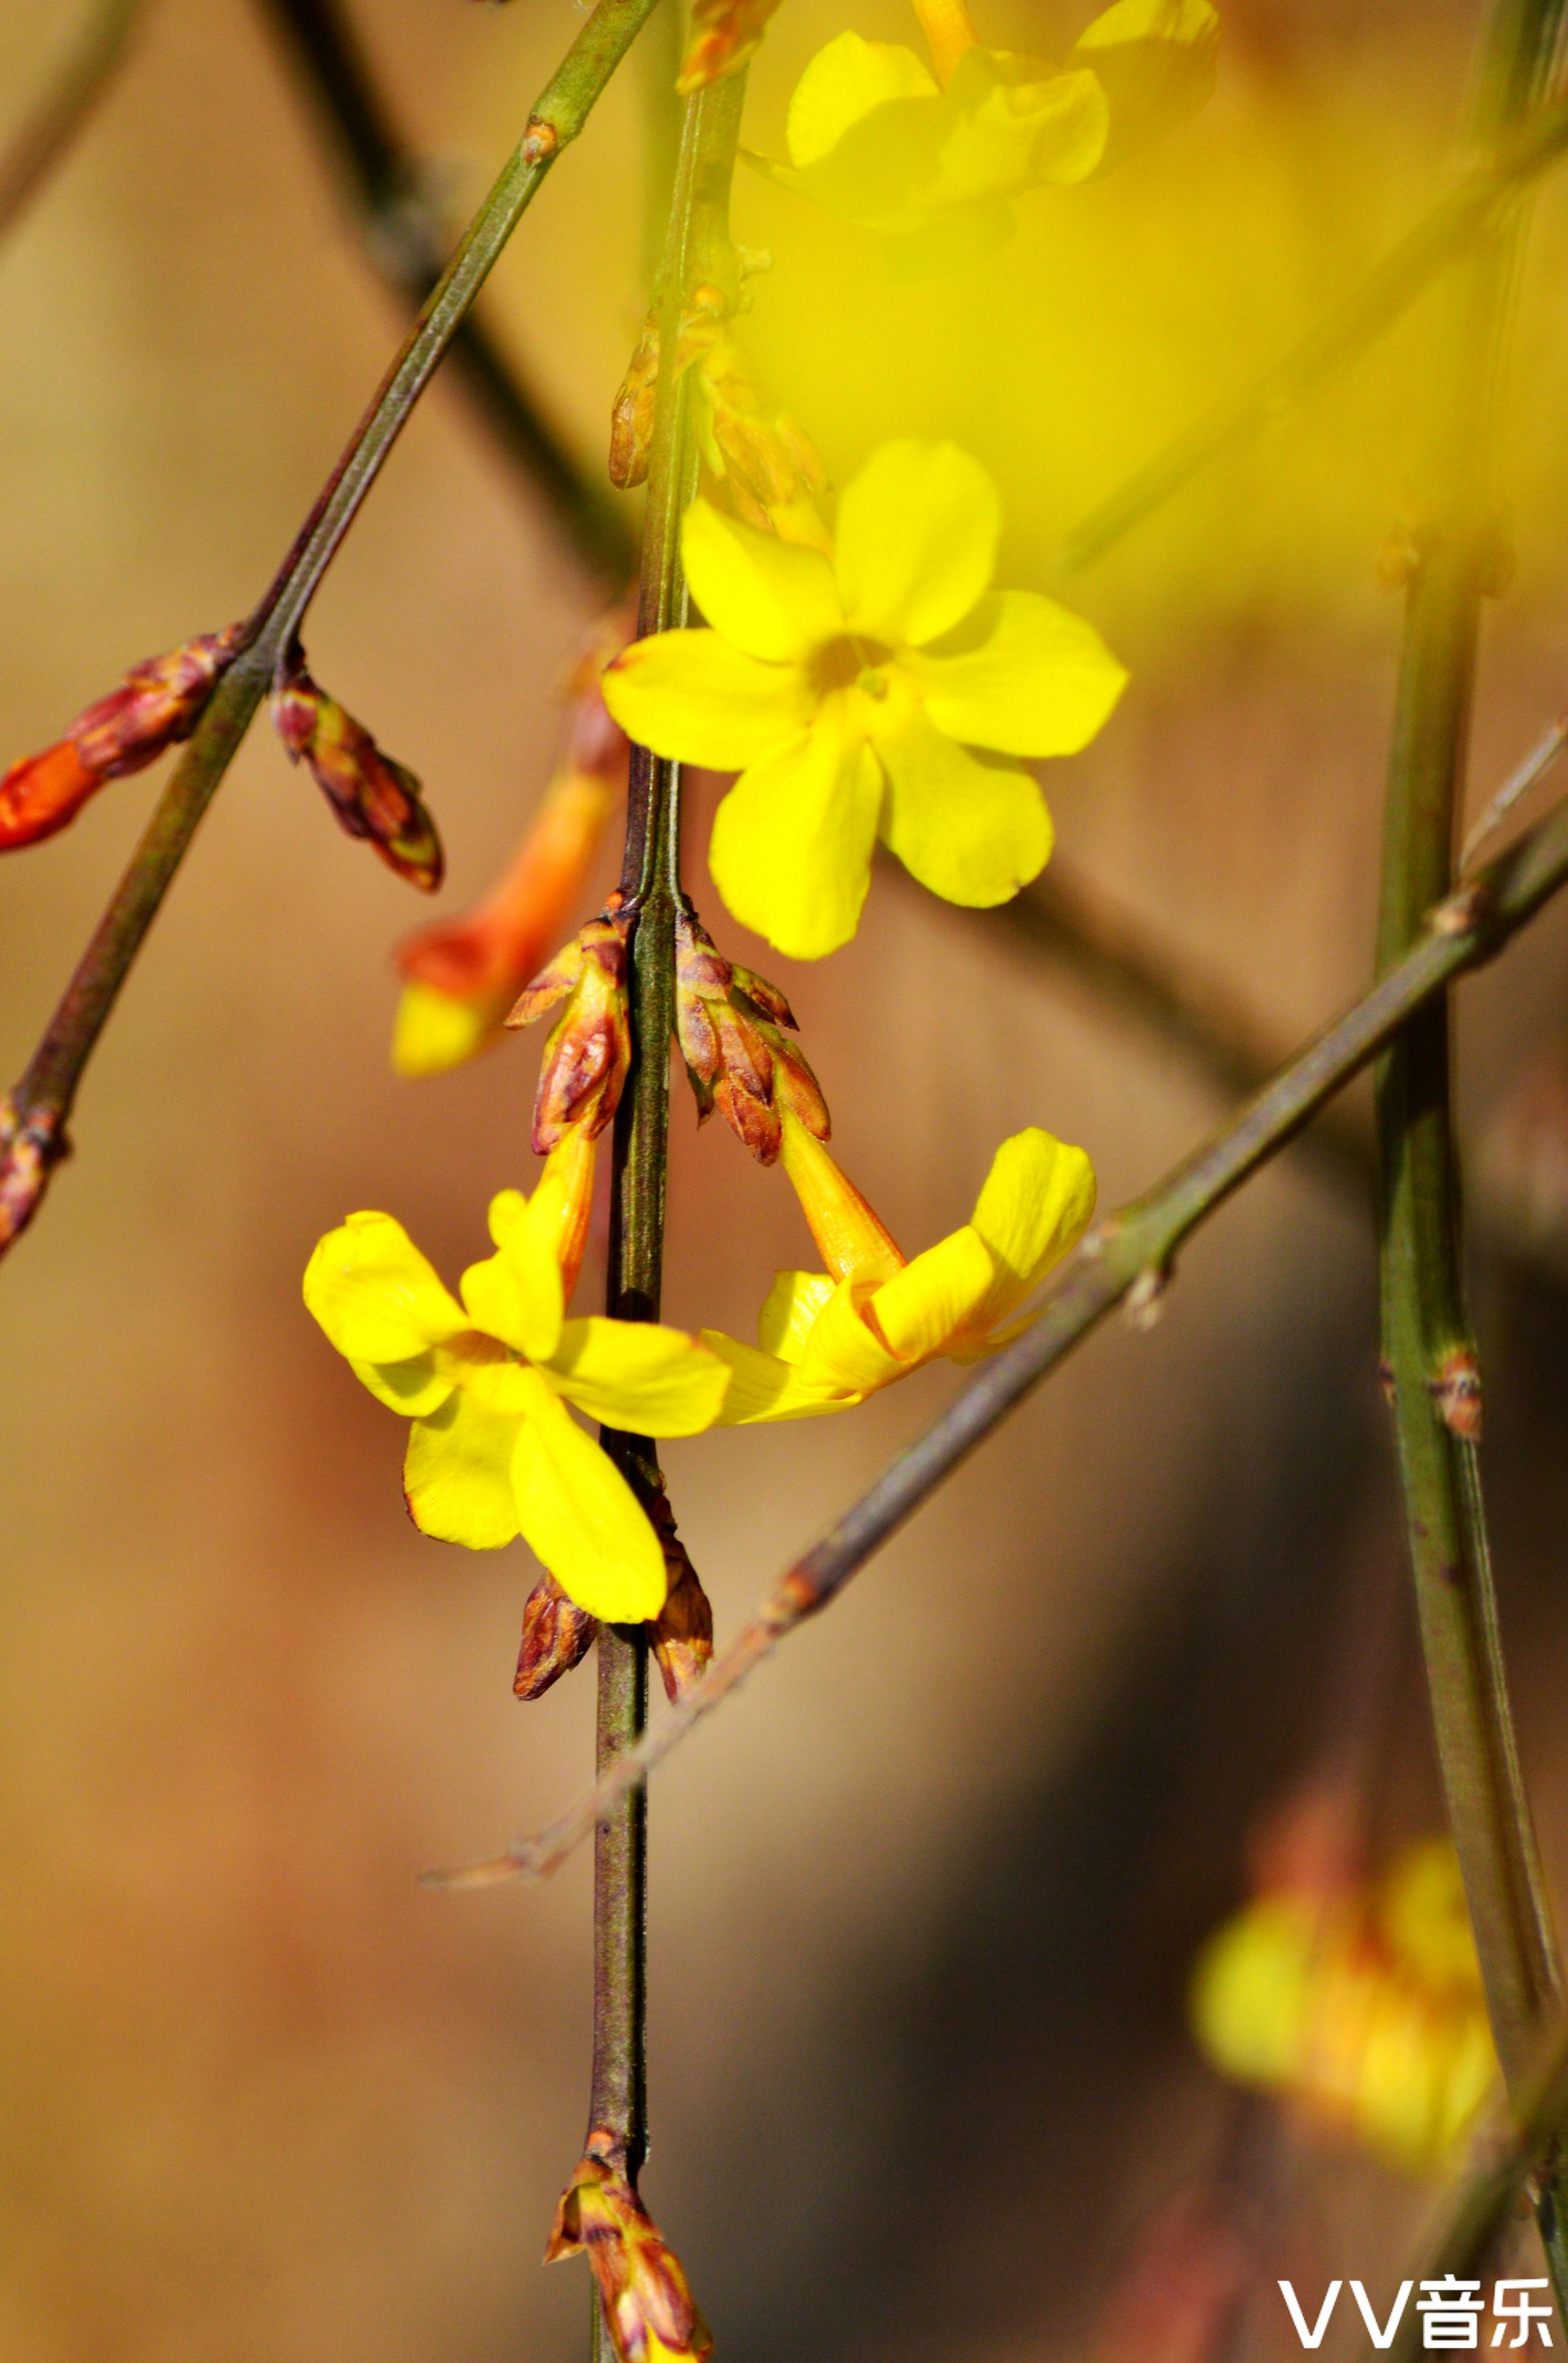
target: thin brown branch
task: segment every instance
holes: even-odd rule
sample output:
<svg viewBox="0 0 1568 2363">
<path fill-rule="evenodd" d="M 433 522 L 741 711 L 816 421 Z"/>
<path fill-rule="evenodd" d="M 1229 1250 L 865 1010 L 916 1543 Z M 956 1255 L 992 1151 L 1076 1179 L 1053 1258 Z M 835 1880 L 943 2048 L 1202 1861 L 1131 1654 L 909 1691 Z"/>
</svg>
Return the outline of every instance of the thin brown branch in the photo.
<svg viewBox="0 0 1568 2363">
<path fill-rule="evenodd" d="M 49 86 L 27 116 L 0 159 L 0 239 L 6 236 L 72 149 L 97 108 L 126 58 L 143 0 L 94 0 L 87 19 Z"/>
<path fill-rule="evenodd" d="M 1253 1100 L 1149 1193 L 1096 1226 L 1058 1270 L 1030 1327 L 979 1370 L 915 1442 L 900 1453 L 835 1525 L 781 1577 L 757 1613 L 697 1685 L 620 1760 L 609 1777 L 547 1829 L 470 1869 L 429 1874 L 433 1885 L 479 1886 L 515 1877 L 542 1879 L 558 1868 L 598 1823 L 796 1627 L 829 1604 L 877 1551 L 1026 1397 L 1143 1281 L 1163 1283 L 1180 1244 L 1287 1144 L 1320 1107 L 1459 977 L 1490 961 L 1568 881 L 1568 799 L 1429 917 L 1419 943 L 1360 1000 L 1302 1050 Z"/>
</svg>

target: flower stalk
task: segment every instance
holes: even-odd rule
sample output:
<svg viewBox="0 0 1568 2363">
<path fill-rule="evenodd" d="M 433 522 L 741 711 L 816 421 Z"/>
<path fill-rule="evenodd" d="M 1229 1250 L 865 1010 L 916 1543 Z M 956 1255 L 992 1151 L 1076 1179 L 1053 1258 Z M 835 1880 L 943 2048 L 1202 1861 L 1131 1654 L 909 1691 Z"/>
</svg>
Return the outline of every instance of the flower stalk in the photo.
<svg viewBox="0 0 1568 2363">
<path fill-rule="evenodd" d="M 679 875 L 680 767 L 633 745 L 621 906 L 632 918 L 628 982 L 634 1065 L 613 1129 L 607 1314 L 628 1321 L 657 1318 L 662 1283 L 671 1042 L 675 1028 L 675 921 L 683 902 Z M 738 74 L 704 87 L 687 101 L 665 250 L 656 295 L 664 360 L 657 385 L 638 616 L 640 637 L 681 627 L 689 603 L 680 559 L 680 520 L 696 490 L 699 455 L 689 420 L 690 376 L 674 366 L 683 310 L 697 284 L 729 283 L 736 270 L 728 237 L 729 204 L 745 78 Z M 646 2156 L 646 1796 L 640 1788 L 626 1794 L 596 1832 L 594 1922 L 594 2042 L 589 2131 L 634 2190 Z M 598 1638 L 597 1759 L 601 1779 L 643 1736 L 646 1723 L 650 1645 L 646 1627 L 602 1626 Z M 602 1444 L 648 1507 L 663 1491 L 656 1452 L 649 1439 L 604 1430 Z M 591 2316 L 593 2363 L 613 2363 L 613 2343 L 597 2290 Z"/>
<path fill-rule="evenodd" d="M 127 54 L 141 12 L 142 0 L 97 0 L 57 76 L 25 119 L 0 160 L 0 239 L 10 231 L 70 150 L 107 92 Z"/>
<path fill-rule="evenodd" d="M 578 135 L 657 0 L 600 0 L 536 104 L 521 139 L 414 326 L 275 578 L 247 625 L 244 646 L 216 689 L 25 1074 L 7 1102 L 7 1126 L 0 1137 L 0 1248 L 3 1253 L 37 1213 L 51 1170 L 64 1153 L 67 1125 L 82 1075 L 160 906 L 313 598 L 403 427 L 558 154 Z M 32 1165 L 28 1190 L 14 1189 L 6 1160 L 9 1137 L 49 1147 Z"/>
<path fill-rule="evenodd" d="M 1540 2027 L 1561 1990 L 1556 1946 L 1518 1760 L 1502 1650 L 1479 1469 L 1480 1376 L 1463 1295 L 1459 1171 L 1452 1134 L 1451 1015 L 1441 998 L 1421 1013 L 1389 1049 L 1378 1073 L 1383 1346 L 1437 1752 L 1499 2061 L 1511 2090 L 1528 2074 Z M 1485 238 L 1454 288 L 1431 473 L 1435 499 L 1409 578 L 1387 786 L 1377 954 L 1386 971 L 1417 940 L 1424 910 L 1450 887 L 1470 723 L 1482 605 L 1497 573 L 1496 532 L 1487 467 L 1494 398 L 1518 243 L 1514 223 Z M 1517 129 L 1547 82 L 1562 29 L 1563 0 L 1494 0 L 1479 61 L 1471 129 L 1485 142 Z M 1559 2308 L 1568 2324 L 1568 2185 L 1555 2167 L 1542 2183 L 1536 2212 Z"/>
<path fill-rule="evenodd" d="M 1184 1241 L 1291 1142 L 1314 1115 L 1455 980 L 1490 961 L 1568 882 L 1568 798 L 1540 824 L 1426 916 L 1419 940 L 1369 992 L 1300 1051 L 1244 1107 L 1145 1195 L 1096 1224 L 1054 1273 L 1038 1311 L 1017 1338 L 988 1362 L 916 1439 L 896 1456 L 856 1503 L 777 1582 L 753 1618 L 714 1660 L 709 1673 L 587 1794 L 549 1827 L 480 1865 L 426 1875 L 433 1886 L 481 1886 L 514 1877 L 551 1876 L 590 1834 L 793 1629 L 830 1604 L 885 1543 L 998 1426 L 1119 1305 L 1153 1281 L 1163 1284 Z"/>
</svg>

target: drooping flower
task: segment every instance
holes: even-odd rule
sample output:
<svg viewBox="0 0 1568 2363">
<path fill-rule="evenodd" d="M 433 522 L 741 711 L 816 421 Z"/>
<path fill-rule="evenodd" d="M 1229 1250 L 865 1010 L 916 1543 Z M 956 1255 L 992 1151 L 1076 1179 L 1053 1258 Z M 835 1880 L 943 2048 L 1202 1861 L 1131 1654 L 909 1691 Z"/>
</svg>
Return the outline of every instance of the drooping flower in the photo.
<svg viewBox="0 0 1568 2363">
<path fill-rule="evenodd" d="M 735 1425 L 802 1417 L 844 1408 L 940 1357 L 966 1364 L 994 1351 L 1018 1331 L 1012 1317 L 1033 1289 L 1084 1233 L 1092 1214 L 1097 1185 L 1088 1156 L 1036 1127 L 1012 1137 L 999 1148 L 969 1224 L 907 1262 L 879 1219 L 821 1142 L 792 1116 L 784 1116 L 782 1159 L 828 1270 L 824 1272 L 780 1271 L 763 1307 L 756 1348 L 706 1329 L 702 1340 L 729 1363 L 734 1377 L 718 1424 Z"/>
<path fill-rule="evenodd" d="M 546 2254 L 546 2262 L 585 2252 L 599 2289 L 604 2317 L 619 2363 L 702 2363 L 712 2353 L 713 2340 L 694 2302 L 683 2268 L 655 2225 L 625 2170 L 624 2157 L 608 2133 L 593 2132 L 583 2158 L 559 2204 Z"/>
<path fill-rule="evenodd" d="M 851 30 L 840 34 L 812 60 L 793 94 L 786 128 L 787 165 L 751 161 L 841 217 L 887 237 L 892 267 L 914 273 L 959 267 L 1004 242 L 1013 229 L 1011 201 L 1036 186 L 1072 184 L 1116 163 L 1202 105 L 1213 84 L 1220 22 L 1209 0 L 1118 0 L 1085 30 L 1064 63 L 981 45 L 963 0 L 915 0 L 933 63 L 901 44 L 868 41 Z"/>
<path fill-rule="evenodd" d="M 1287 2097 L 1318 2124 L 1359 2142 L 1406 2173 L 1441 2174 L 1451 2165 L 1496 2074 L 1496 2062 L 1474 1946 L 1455 1856 L 1447 1839 L 1431 1839 L 1405 1849 L 1377 1880 L 1336 1878 L 1324 1884 L 1269 1885 L 1210 1938 L 1197 1965 L 1191 2000 L 1193 2024 L 1202 2047 L 1220 2070 L 1240 2083 Z"/>
<path fill-rule="evenodd" d="M 413 1078 L 455 1068 L 502 1038 L 504 1018 L 581 908 L 592 864 L 609 821 L 624 793 L 629 752 L 626 738 L 604 708 L 600 687 L 601 669 L 628 638 L 632 619 L 618 607 L 600 619 L 586 638 L 565 681 L 566 713 L 558 768 L 512 864 L 489 895 L 469 914 L 438 922 L 408 940 L 394 956 L 405 982 L 395 1022 L 392 1059 L 398 1072 Z"/>
<path fill-rule="evenodd" d="M 435 824 L 424 804 L 420 782 L 411 771 L 384 753 L 368 729 L 315 682 L 297 650 L 282 669 L 271 701 L 273 721 L 293 762 L 304 760 L 346 834 L 370 842 L 387 866 L 423 892 L 435 892 L 443 881 L 444 856 Z"/>
<path fill-rule="evenodd" d="M 858 923 L 878 834 L 923 885 L 955 903 L 984 906 L 1005 901 L 1045 865 L 1054 834 L 1038 783 L 1013 758 L 1072 754 L 1090 741 L 1114 709 L 1127 675 L 1089 625 L 1039 594 L 989 592 L 1000 526 L 999 495 L 980 463 L 951 444 L 900 441 L 881 447 L 843 491 L 833 559 L 754 531 L 698 499 L 683 522 L 687 577 L 710 628 L 667 632 L 633 643 L 605 672 L 605 703 L 630 737 L 668 758 L 742 773 L 716 815 L 710 864 L 734 915 L 795 958 L 820 958 L 851 939 Z"/>
<path fill-rule="evenodd" d="M 624 1476 L 566 1407 L 643 1437 L 693 1435 L 714 1423 L 730 1382 L 723 1359 L 685 1334 L 656 1325 L 564 1316 L 586 1224 L 593 1146 L 573 1133 L 552 1156 L 532 1198 L 508 1189 L 491 1202 L 490 1228 L 496 1253 L 465 1271 L 455 1299 L 396 1221 L 385 1213 L 358 1213 L 318 1243 L 304 1278 L 305 1304 L 372 1395 L 413 1421 L 403 1470 L 408 1508 L 424 1533 L 474 1548 L 499 1548 L 520 1535 L 580 1609 L 611 1622 L 636 1622 L 658 1615 L 668 1588 L 661 1543 Z"/>
<path fill-rule="evenodd" d="M 167 653 L 133 666 L 117 688 L 80 714 L 61 741 L 39 754 L 17 760 L 0 779 L 0 851 L 14 850 L 42 840 L 68 825 L 88 799 L 112 780 L 141 771 L 193 733 L 216 684 L 237 654 L 245 628 L 237 624 L 218 633 L 201 636 Z"/>
</svg>

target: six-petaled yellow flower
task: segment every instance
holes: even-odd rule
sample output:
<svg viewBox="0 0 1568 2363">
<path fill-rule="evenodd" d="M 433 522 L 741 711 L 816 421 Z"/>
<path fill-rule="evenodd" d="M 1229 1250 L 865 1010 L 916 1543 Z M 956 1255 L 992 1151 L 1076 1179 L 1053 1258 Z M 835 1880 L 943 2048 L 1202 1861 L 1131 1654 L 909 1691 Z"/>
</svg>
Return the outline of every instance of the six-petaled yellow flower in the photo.
<svg viewBox="0 0 1568 2363">
<path fill-rule="evenodd" d="M 989 591 L 1000 527 L 999 495 L 982 466 L 952 444 L 898 441 L 880 448 L 842 493 L 833 559 L 740 526 L 701 499 L 687 512 L 682 540 L 688 580 L 711 628 L 666 632 L 633 644 L 605 673 L 605 704 L 630 736 L 662 756 L 742 773 L 719 807 L 711 847 L 712 871 L 731 913 L 792 957 L 818 958 L 850 940 L 856 928 L 878 834 L 922 883 L 954 903 L 986 906 L 1005 901 L 1045 865 L 1054 834 L 1038 783 L 1015 758 L 1065 755 L 1084 748 L 1110 716 L 1127 675 L 1089 625 L 1039 594 Z"/>
<path fill-rule="evenodd" d="M 999 1149 L 969 1224 L 907 1263 L 874 1214 L 838 1169 L 825 1147 L 791 1115 L 785 1115 L 783 1159 L 830 1270 L 827 1273 L 780 1272 L 764 1306 L 755 1349 L 710 1329 L 701 1337 L 734 1372 L 719 1424 L 734 1425 L 803 1417 L 848 1406 L 938 1357 L 968 1363 L 998 1348 L 1023 1324 L 1009 1324 L 1032 1289 L 1080 1237 L 1092 1215 L 1097 1184 L 1086 1152 L 1033 1127 L 1011 1137 Z"/>
<path fill-rule="evenodd" d="M 498 1548 L 520 1535 L 579 1606 L 607 1622 L 636 1622 L 657 1616 L 667 1594 L 666 1561 L 657 1537 L 624 1478 L 566 1406 L 641 1436 L 688 1437 L 713 1424 L 730 1382 L 723 1360 L 686 1335 L 660 1326 L 564 1317 L 563 1266 L 580 1251 L 580 1191 L 559 1159 L 584 1154 L 575 1140 L 551 1159 L 534 1197 L 504 1190 L 489 1208 L 495 1254 L 463 1273 L 458 1302 L 390 1215 L 359 1212 L 319 1242 L 304 1276 L 305 1304 L 372 1394 L 413 1421 L 403 1470 L 410 1514 L 425 1534 L 476 1548 Z"/>
</svg>

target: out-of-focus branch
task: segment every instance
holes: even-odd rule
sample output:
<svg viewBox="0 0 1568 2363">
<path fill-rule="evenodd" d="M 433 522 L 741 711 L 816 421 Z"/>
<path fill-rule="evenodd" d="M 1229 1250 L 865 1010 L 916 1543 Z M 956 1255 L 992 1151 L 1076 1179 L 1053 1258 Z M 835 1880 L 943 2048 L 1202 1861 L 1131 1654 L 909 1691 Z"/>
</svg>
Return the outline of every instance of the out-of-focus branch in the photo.
<svg viewBox="0 0 1568 2363">
<path fill-rule="evenodd" d="M 0 158 L 0 238 L 5 238 L 71 148 L 98 105 L 123 61 L 142 6 L 142 0 L 94 0 L 87 21 L 49 88 L 33 106 Z"/>
<path fill-rule="evenodd" d="M 576 138 L 657 0 L 601 0 L 536 103 L 527 128 L 395 360 L 274 580 L 248 623 L 247 642 L 218 686 L 20 1084 L 0 1108 L 0 1254 L 32 1219 L 65 1145 L 65 1128 L 83 1072 L 160 905 L 307 608 L 398 438 L 482 285 L 559 151 Z"/>
<path fill-rule="evenodd" d="M 1316 1111 L 1457 978 L 1488 961 L 1568 881 L 1568 799 L 1429 916 L 1420 940 L 1376 985 L 1275 1075 L 1265 1089 L 1147 1195 L 1098 1224 L 1059 1268 L 1030 1327 L 979 1370 L 924 1433 L 899 1455 L 831 1530 L 784 1574 L 749 1624 L 697 1683 L 596 1788 L 548 1829 L 469 1870 L 429 1874 L 433 1884 L 482 1885 L 514 1877 L 543 1878 L 555 1870 L 613 1808 L 795 1627 L 828 1605 L 878 1550 L 998 1426 L 1126 1298 L 1157 1293 L 1183 1241 L 1292 1139 Z"/>
<path fill-rule="evenodd" d="M 1489 154 L 1465 171 L 1411 232 L 1275 367 L 1210 410 L 1068 530 L 1057 554 L 1059 571 L 1071 574 L 1092 563 L 1220 455 L 1245 444 L 1372 345 L 1451 261 L 1496 218 L 1500 210 L 1568 149 L 1568 102 L 1544 107 L 1524 129 L 1498 140 Z"/>
<path fill-rule="evenodd" d="M 424 303 L 441 275 L 448 242 L 425 169 L 404 140 L 341 0 L 259 0 L 285 45 L 325 138 L 336 152 L 345 186 L 359 214 L 365 252 L 387 283 L 414 309 Z M 618 593 L 635 571 L 635 543 L 623 510 L 604 484 L 580 464 L 534 397 L 517 364 L 477 316 L 464 318 L 452 341 L 452 362 L 490 430 L 525 480 L 540 492 L 580 554 L 610 591 Z"/>
</svg>

